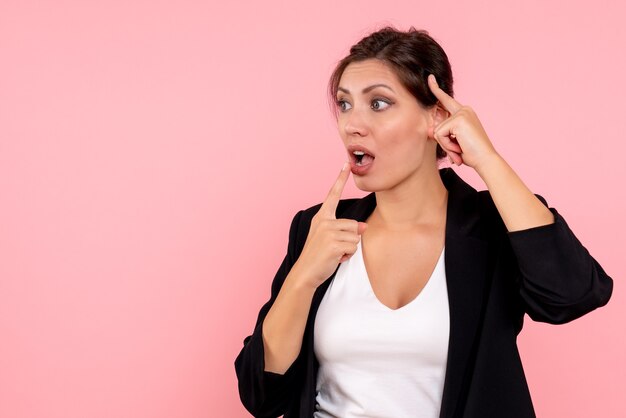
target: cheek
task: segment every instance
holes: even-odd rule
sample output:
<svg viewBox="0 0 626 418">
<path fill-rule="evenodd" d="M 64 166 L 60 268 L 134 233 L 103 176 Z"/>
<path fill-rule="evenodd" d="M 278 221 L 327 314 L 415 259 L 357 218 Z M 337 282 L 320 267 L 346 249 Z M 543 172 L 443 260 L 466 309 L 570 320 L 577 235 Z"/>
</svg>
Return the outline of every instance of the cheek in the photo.
<svg viewBox="0 0 626 418">
<path fill-rule="evenodd" d="M 393 125 L 399 137 L 409 137 L 417 139 L 421 139 L 423 137 L 427 137 L 428 129 L 428 125 L 427 120 L 422 113 L 415 111 L 406 111 L 398 115 Z"/>
<path fill-rule="evenodd" d="M 423 117 L 421 117 L 417 122 L 412 125 L 412 129 L 414 134 L 415 134 L 418 139 L 427 139 L 428 137 L 429 129 L 429 125 L 427 120 Z"/>
<path fill-rule="evenodd" d="M 393 139 L 389 142 L 392 143 L 394 148 L 403 153 L 409 152 L 414 155 L 417 151 L 419 154 L 419 149 L 422 149 L 427 141 L 428 137 L 428 128 L 426 125 L 419 123 L 407 123 L 402 126 L 400 126 L 389 136 Z"/>
</svg>

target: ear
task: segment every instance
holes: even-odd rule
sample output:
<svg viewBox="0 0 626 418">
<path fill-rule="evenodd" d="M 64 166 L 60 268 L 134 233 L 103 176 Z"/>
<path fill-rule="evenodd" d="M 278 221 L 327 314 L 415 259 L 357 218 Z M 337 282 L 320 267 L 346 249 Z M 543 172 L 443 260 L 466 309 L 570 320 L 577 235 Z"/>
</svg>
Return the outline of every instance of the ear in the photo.
<svg viewBox="0 0 626 418">
<path fill-rule="evenodd" d="M 445 120 L 450 117 L 450 112 L 447 111 L 440 102 L 436 102 L 438 103 L 433 107 L 434 112 L 435 126 L 439 125 L 441 123 Z"/>
<path fill-rule="evenodd" d="M 434 129 L 451 115 L 438 101 L 433 107 L 429 109 L 429 135 L 431 138 L 434 134 Z"/>
</svg>

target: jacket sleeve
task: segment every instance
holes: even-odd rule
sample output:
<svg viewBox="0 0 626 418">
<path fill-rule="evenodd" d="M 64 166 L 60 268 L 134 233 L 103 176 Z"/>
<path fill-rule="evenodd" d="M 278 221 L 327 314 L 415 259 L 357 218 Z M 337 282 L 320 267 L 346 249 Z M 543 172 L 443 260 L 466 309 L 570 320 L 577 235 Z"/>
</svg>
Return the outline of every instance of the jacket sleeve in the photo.
<svg viewBox="0 0 626 418">
<path fill-rule="evenodd" d="M 291 399 L 297 396 L 298 378 L 302 361 L 299 356 L 284 374 L 264 371 L 264 348 L 262 334 L 262 324 L 268 312 L 273 304 L 286 277 L 297 259 L 296 247 L 298 228 L 303 211 L 299 211 L 295 216 L 291 224 L 289 235 L 288 251 L 272 282 L 270 299 L 262 306 L 252 335 L 246 337 L 243 341 L 243 346 L 234 363 L 238 382 L 239 395 L 245 408 L 255 417 L 277 417 L 284 414 Z"/>
<path fill-rule="evenodd" d="M 607 303 L 612 293 L 613 281 L 572 232 L 565 220 L 554 208 L 550 208 L 542 196 L 536 195 L 553 214 L 555 219 L 555 223 L 518 231 L 508 232 L 511 245 L 518 262 L 521 275 L 520 292 L 526 311 L 533 320 L 555 324 L 567 323 Z"/>
</svg>

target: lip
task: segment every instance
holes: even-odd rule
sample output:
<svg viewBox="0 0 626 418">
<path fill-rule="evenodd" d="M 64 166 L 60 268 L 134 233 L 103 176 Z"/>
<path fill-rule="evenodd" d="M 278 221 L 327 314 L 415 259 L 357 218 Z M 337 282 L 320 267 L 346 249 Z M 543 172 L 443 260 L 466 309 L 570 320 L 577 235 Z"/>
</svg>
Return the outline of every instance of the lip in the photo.
<svg viewBox="0 0 626 418">
<path fill-rule="evenodd" d="M 347 149 L 350 160 L 351 172 L 355 175 L 363 175 L 367 173 L 371 168 L 374 162 L 375 158 L 375 154 L 367 148 L 361 145 L 357 144 L 352 144 L 347 146 Z M 368 164 L 359 166 L 356 164 L 357 160 L 353 152 L 356 151 L 361 151 L 372 156 L 373 160 Z"/>
</svg>

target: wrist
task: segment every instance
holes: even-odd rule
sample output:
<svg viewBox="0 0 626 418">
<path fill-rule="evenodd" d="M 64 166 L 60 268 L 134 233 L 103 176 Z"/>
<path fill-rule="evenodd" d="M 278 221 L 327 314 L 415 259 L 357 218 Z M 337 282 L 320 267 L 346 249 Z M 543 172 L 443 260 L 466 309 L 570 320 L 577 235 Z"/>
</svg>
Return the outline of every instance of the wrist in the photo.
<svg viewBox="0 0 626 418">
<path fill-rule="evenodd" d="M 303 271 L 297 260 L 290 272 L 287 276 L 285 280 L 285 286 L 290 290 L 295 291 L 299 293 L 303 292 L 307 293 L 315 291 L 317 287 L 314 277 L 307 277 L 311 275 L 305 274 L 306 270 Z"/>
<path fill-rule="evenodd" d="M 483 180 L 486 183 L 491 174 L 501 169 L 506 162 L 496 151 L 487 155 L 483 158 L 475 165 L 474 169 L 477 173 Z"/>
</svg>

